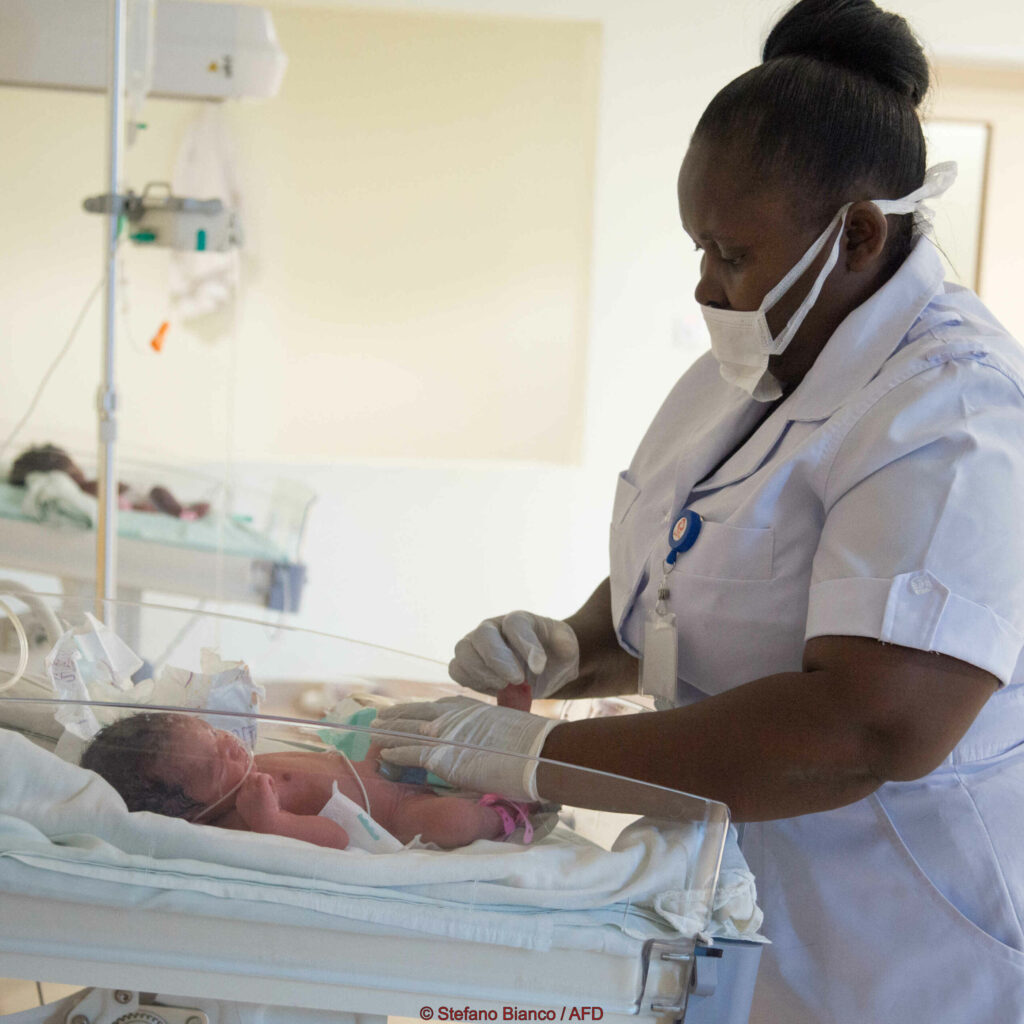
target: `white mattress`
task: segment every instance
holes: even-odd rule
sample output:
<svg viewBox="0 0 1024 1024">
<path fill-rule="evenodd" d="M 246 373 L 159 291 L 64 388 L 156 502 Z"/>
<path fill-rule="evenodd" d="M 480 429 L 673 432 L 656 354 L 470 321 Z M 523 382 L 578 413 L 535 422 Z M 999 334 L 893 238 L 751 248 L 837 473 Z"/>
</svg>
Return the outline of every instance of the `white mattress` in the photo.
<svg viewBox="0 0 1024 1024">
<path fill-rule="evenodd" d="M 228 916 L 241 904 L 284 912 L 312 910 L 348 928 L 353 921 L 433 935 L 535 949 L 580 948 L 629 953 L 644 939 L 697 932 L 706 907 L 701 894 L 685 891 L 686 865 L 704 837 L 699 825 L 655 826 L 642 820 L 627 827 L 609 852 L 561 828 L 532 847 L 483 841 L 459 851 L 409 850 L 389 855 L 330 850 L 279 837 L 227 831 L 145 813 L 128 814 L 119 796 L 99 777 L 64 762 L 16 733 L 0 730 L 0 886 L 23 892 L 28 871 L 52 894 L 71 889 L 78 898 L 116 904 L 122 889 L 134 901 L 193 910 L 198 896 Z M 727 871 L 732 888 L 744 880 L 742 865 Z"/>
<path fill-rule="evenodd" d="M 702 841 L 700 825 L 656 826 L 641 819 L 627 827 L 609 852 L 561 827 L 530 848 L 482 840 L 460 851 L 411 850 L 385 855 L 323 849 L 289 839 L 200 826 L 147 813 L 129 814 L 119 796 L 98 776 L 65 762 L 10 729 L 0 733 L 0 975 L 312 1009 L 417 1016 L 421 1006 L 471 1006 L 501 1014 L 508 1005 L 601 1006 L 607 1024 L 625 1024 L 645 986 L 642 952 L 648 940 L 674 941 L 693 934 L 706 909 L 705 895 L 686 892 L 687 863 Z M 725 854 L 712 932 L 752 938 L 760 921 L 753 881 L 731 836 Z M 683 966 L 652 957 L 644 1002 L 678 999 Z"/>
</svg>

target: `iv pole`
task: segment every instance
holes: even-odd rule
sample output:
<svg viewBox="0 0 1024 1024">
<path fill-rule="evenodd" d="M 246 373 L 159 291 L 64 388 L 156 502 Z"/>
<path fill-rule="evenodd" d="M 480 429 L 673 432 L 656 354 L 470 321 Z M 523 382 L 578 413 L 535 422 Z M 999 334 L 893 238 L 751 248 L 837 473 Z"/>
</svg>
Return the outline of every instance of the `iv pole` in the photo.
<svg viewBox="0 0 1024 1024">
<path fill-rule="evenodd" d="M 119 228 L 122 212 L 120 200 L 121 160 L 124 130 L 122 104 L 124 88 L 127 0 L 110 0 L 109 42 L 110 65 L 108 97 L 108 138 L 107 193 L 111 198 L 104 241 L 106 276 L 101 384 L 97 396 L 99 457 L 97 480 L 98 509 L 95 600 L 97 617 L 104 618 L 103 602 L 116 598 L 116 552 L 118 505 L 118 478 L 116 462 L 117 425 L 117 401 L 115 376 L 117 254 Z"/>
</svg>

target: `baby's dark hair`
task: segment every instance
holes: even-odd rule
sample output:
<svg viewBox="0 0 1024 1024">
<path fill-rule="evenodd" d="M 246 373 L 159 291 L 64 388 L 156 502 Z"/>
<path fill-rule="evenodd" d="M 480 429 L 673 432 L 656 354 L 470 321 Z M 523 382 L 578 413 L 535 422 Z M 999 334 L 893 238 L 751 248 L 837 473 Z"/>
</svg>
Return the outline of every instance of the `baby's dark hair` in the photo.
<svg viewBox="0 0 1024 1024">
<path fill-rule="evenodd" d="M 81 766 L 97 773 L 113 786 L 125 801 L 129 811 L 150 811 L 169 816 L 192 820 L 203 810 L 204 805 L 188 796 L 181 785 L 162 780 L 156 772 L 157 766 L 174 741 L 176 730 L 191 719 L 185 714 L 146 712 L 125 717 L 105 727 L 98 733 L 81 758 Z"/>
<path fill-rule="evenodd" d="M 63 471 L 73 476 L 80 475 L 80 471 L 68 453 L 60 447 L 50 444 L 45 444 L 27 449 L 15 460 L 8 474 L 8 483 L 17 486 L 25 486 L 27 475 L 34 472 Z"/>
<path fill-rule="evenodd" d="M 917 109 L 929 88 L 929 67 L 922 48 L 904 18 L 881 9 L 871 0 L 801 0 L 780 17 L 764 43 L 762 63 L 729 83 L 715 96 L 700 119 L 693 138 L 730 146 L 738 142 L 756 176 L 801 190 L 801 206 L 823 226 L 847 200 L 899 198 L 921 187 L 926 169 L 926 145 Z M 895 261 L 907 256 L 913 240 L 912 216 L 897 218 L 890 253 Z"/>
</svg>

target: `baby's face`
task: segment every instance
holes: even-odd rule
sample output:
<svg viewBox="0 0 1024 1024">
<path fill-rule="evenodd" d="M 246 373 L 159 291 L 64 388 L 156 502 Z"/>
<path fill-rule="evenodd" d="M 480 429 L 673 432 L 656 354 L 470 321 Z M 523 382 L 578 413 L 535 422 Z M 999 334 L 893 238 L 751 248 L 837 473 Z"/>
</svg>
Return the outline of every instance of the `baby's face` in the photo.
<svg viewBox="0 0 1024 1024">
<path fill-rule="evenodd" d="M 251 759 L 249 752 L 240 739 L 228 732 L 214 728 L 200 718 L 191 718 L 176 724 L 166 751 L 161 759 L 162 775 L 167 781 L 179 784 L 190 798 L 209 807 L 239 786 L 250 769 Z"/>
</svg>

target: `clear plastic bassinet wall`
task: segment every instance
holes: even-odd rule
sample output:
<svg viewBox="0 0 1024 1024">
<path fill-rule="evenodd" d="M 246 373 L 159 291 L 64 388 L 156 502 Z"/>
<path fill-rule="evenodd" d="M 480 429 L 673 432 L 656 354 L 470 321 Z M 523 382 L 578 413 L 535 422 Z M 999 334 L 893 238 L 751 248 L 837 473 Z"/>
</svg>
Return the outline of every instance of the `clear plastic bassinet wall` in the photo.
<svg viewBox="0 0 1024 1024">
<path fill-rule="evenodd" d="M 381 708 L 396 703 L 460 694 L 438 663 L 345 639 L 234 618 L 148 605 L 96 605 L 61 596 L 0 592 L 0 898 L 21 883 L 4 881 L 2 863 L 35 864 L 32 884 L 45 886 L 48 870 L 93 903 L 125 901 L 134 890 L 161 901 L 231 896 L 217 904 L 219 914 L 246 904 L 250 915 L 315 911 L 356 928 L 385 928 L 535 948 L 562 942 L 610 951 L 652 939 L 692 938 L 709 930 L 728 819 L 726 807 L 699 797 L 561 765 L 576 807 L 545 800 L 529 803 L 456 790 L 421 768 L 398 769 L 383 762 L 370 726 Z"/>
</svg>

